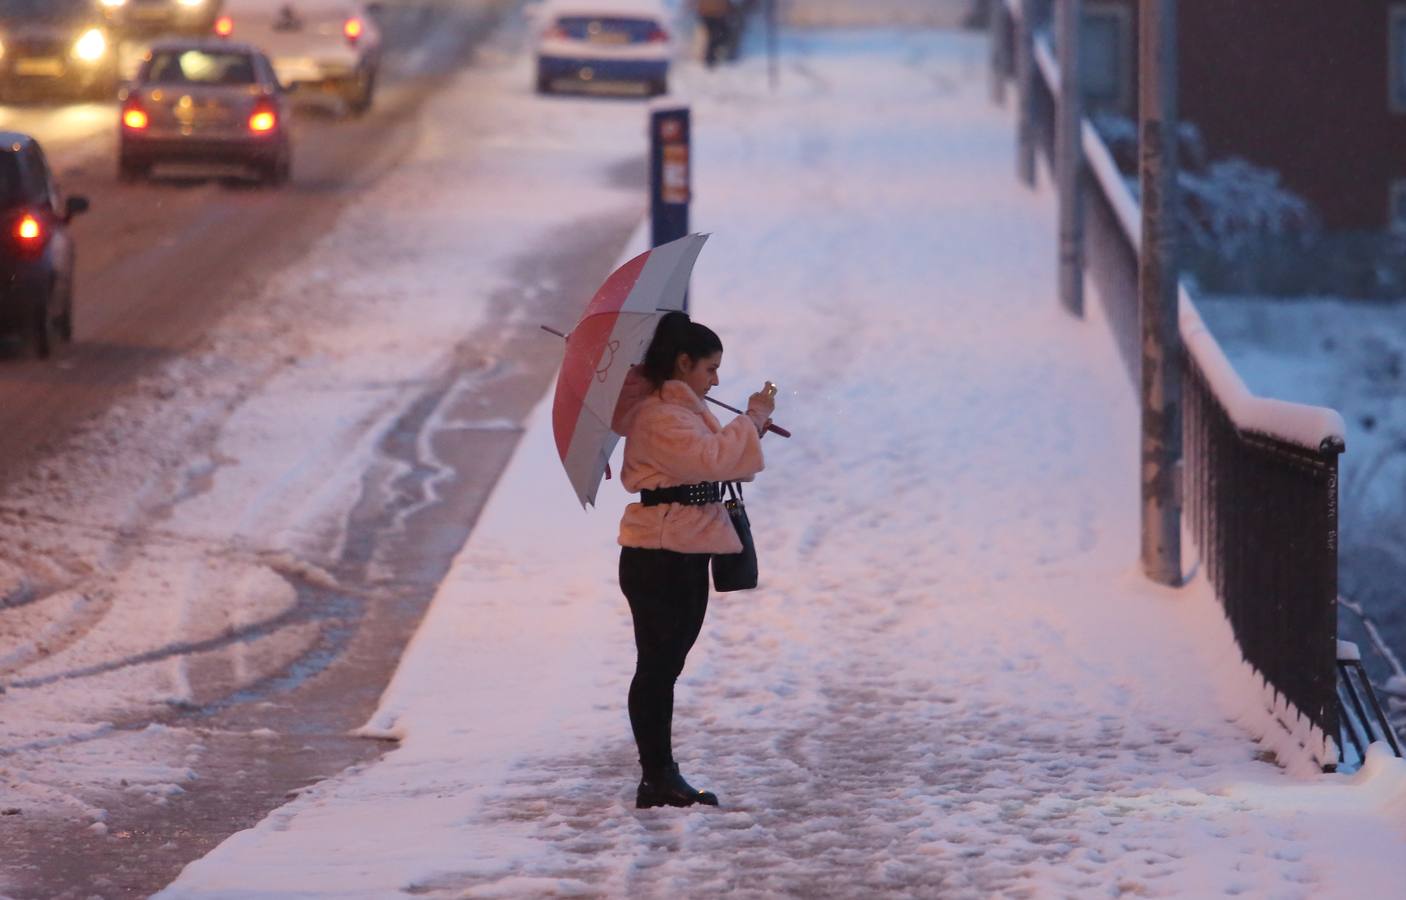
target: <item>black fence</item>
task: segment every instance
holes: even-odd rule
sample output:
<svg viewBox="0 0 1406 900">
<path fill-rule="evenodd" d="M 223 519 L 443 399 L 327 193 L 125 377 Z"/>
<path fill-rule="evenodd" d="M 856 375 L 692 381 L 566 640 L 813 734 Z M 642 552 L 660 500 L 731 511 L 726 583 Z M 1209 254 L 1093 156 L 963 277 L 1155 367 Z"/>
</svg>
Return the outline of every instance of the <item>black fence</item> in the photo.
<svg viewBox="0 0 1406 900">
<path fill-rule="evenodd" d="M 1180 321 L 1184 350 L 1183 413 L 1183 528 L 1197 547 L 1206 576 L 1223 606 L 1245 660 L 1265 679 L 1281 723 L 1325 768 L 1334 765 L 1339 732 L 1337 684 L 1338 458 L 1343 449 L 1341 418 L 1333 411 L 1262 399 L 1249 393 L 1202 322 L 1190 297 L 1182 291 Z M 1137 284 L 1140 214 L 1127 179 L 1090 123 L 1083 122 L 1085 246 L 1086 274 L 1102 305 L 1134 389 L 1139 384 L 1141 358 Z M 1050 0 L 1006 0 L 995 5 L 991 27 L 994 96 L 1005 96 L 1004 81 L 1019 78 L 1021 53 L 1031 53 L 1032 82 L 1013 91 L 1037 150 L 1053 170 L 1058 72 L 1049 37 Z M 1028 44 L 1021 31 L 1022 7 L 1032 22 Z"/>
</svg>

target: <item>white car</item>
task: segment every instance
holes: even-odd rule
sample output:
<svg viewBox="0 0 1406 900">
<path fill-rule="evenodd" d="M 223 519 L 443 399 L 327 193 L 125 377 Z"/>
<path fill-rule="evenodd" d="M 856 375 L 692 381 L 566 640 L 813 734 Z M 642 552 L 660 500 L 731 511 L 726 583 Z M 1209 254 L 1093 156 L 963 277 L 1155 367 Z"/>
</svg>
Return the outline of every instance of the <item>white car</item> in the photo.
<svg viewBox="0 0 1406 900">
<path fill-rule="evenodd" d="M 214 24 L 216 34 L 256 45 L 269 57 L 280 82 L 296 99 L 319 95 L 340 99 L 353 114 L 364 113 L 372 104 L 381 57 L 382 37 L 376 19 L 378 4 L 365 4 L 351 0 L 225 0 L 223 13 Z"/>
<path fill-rule="evenodd" d="M 97 4 L 106 14 L 115 27 L 127 33 L 182 33 L 205 34 L 211 28 L 220 10 L 222 0 L 98 0 Z"/>
<path fill-rule="evenodd" d="M 551 0 L 537 13 L 540 26 L 536 48 L 536 86 L 538 93 L 548 93 L 564 85 L 583 87 L 601 84 L 639 84 L 650 94 L 667 93 L 670 62 L 674 55 L 674 42 L 668 28 L 671 13 L 657 0 Z"/>
</svg>

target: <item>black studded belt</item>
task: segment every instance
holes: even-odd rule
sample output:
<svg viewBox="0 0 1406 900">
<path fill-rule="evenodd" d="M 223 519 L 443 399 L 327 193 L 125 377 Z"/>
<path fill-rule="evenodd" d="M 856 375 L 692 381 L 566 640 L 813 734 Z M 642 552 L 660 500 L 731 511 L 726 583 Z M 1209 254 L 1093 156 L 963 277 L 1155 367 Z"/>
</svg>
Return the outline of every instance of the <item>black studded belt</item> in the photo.
<svg viewBox="0 0 1406 900">
<path fill-rule="evenodd" d="M 670 503 L 676 503 L 686 505 L 703 505 L 722 502 L 722 485 L 718 482 L 704 482 L 700 483 L 655 489 L 645 489 L 640 492 L 642 505 L 647 507 Z"/>
</svg>

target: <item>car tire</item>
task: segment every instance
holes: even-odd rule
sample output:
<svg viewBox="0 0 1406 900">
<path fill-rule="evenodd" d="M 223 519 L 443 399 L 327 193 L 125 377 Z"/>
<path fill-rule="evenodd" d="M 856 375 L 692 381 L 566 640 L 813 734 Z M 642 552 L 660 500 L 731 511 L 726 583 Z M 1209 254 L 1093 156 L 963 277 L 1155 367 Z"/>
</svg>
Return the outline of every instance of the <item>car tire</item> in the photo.
<svg viewBox="0 0 1406 900">
<path fill-rule="evenodd" d="M 118 180 L 125 183 L 132 183 L 146 179 L 149 175 L 150 169 L 149 164 L 140 163 L 124 158 L 120 158 L 118 168 Z"/>
<path fill-rule="evenodd" d="M 74 307 L 72 283 L 70 279 L 69 285 L 65 293 L 63 311 L 55 320 L 56 333 L 60 339 L 66 343 L 72 343 L 74 332 Z"/>
<path fill-rule="evenodd" d="M 352 82 L 352 87 L 347 93 L 346 98 L 349 111 L 355 116 L 361 116 L 369 110 L 373 102 L 376 80 L 376 71 L 371 68 L 360 73 Z"/>
<path fill-rule="evenodd" d="M 287 184 L 291 177 L 291 149 L 285 144 L 278 157 L 265 168 L 263 180 L 266 185 L 273 187 L 279 187 Z"/>
<path fill-rule="evenodd" d="M 32 313 L 30 340 L 36 357 L 40 359 L 49 359 L 59 339 L 54 319 L 50 314 L 50 304 L 52 297 L 52 286 L 49 295 L 38 299 Z"/>
</svg>

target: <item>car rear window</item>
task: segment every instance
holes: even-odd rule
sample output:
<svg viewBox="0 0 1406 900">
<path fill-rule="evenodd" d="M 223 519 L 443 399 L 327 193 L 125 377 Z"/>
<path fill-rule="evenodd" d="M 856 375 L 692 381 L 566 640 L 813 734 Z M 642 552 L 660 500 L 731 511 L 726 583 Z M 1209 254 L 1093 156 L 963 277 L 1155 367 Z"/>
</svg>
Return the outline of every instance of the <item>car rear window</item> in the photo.
<svg viewBox="0 0 1406 900">
<path fill-rule="evenodd" d="M 255 67 L 251 58 L 247 53 L 212 51 L 190 49 L 179 51 L 159 51 L 154 53 L 147 67 L 146 82 L 162 84 L 248 85 L 256 82 Z"/>
<path fill-rule="evenodd" d="M 566 16 L 559 19 L 556 25 L 565 35 L 573 39 L 604 43 L 647 43 L 657 28 L 657 23 L 650 19 L 619 17 L 598 17 Z"/>
<path fill-rule="evenodd" d="M 63 21 L 75 18 L 87 18 L 91 19 L 95 17 L 92 0 L 0 0 L 0 17 L 46 21 Z"/>
<path fill-rule="evenodd" d="M 6 152 L 0 152 L 0 208 L 7 208 L 23 201 L 26 195 L 23 186 L 17 153 L 9 152 L 7 147 Z"/>
</svg>

